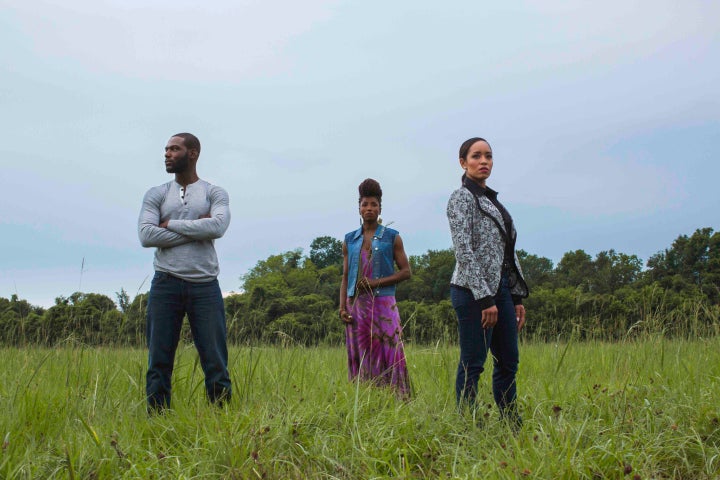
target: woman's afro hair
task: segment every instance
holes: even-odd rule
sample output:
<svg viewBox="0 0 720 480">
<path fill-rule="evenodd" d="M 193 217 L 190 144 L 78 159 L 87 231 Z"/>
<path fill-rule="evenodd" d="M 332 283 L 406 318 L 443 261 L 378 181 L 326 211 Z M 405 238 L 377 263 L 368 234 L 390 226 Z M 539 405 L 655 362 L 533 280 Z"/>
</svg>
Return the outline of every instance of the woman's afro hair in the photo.
<svg viewBox="0 0 720 480">
<path fill-rule="evenodd" d="M 381 204 L 382 196 L 382 190 L 379 183 L 375 179 L 368 178 L 361 182 L 358 188 L 360 200 L 364 197 L 376 197 Z"/>
</svg>

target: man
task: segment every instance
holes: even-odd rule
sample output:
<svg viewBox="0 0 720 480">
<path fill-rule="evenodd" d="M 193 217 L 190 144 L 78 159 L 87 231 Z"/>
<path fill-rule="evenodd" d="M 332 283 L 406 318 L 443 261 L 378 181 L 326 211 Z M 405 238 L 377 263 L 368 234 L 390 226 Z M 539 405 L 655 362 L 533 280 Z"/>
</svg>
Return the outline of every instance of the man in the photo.
<svg viewBox="0 0 720 480">
<path fill-rule="evenodd" d="M 170 138 L 165 148 L 165 166 L 168 173 L 174 174 L 174 180 L 148 190 L 144 197 L 138 225 L 139 238 L 143 247 L 155 247 L 154 267 L 155 271 L 148 300 L 146 331 L 149 350 L 146 390 L 149 412 L 159 411 L 170 406 L 171 394 L 171 377 L 183 319 L 187 313 L 193 338 L 205 376 L 206 393 L 211 402 L 223 403 L 231 397 L 231 383 L 227 367 L 226 321 L 223 301 L 217 278 L 219 270 L 214 240 L 223 236 L 230 223 L 229 198 L 226 190 L 200 179 L 196 172 L 196 165 L 201 149 L 199 139 L 190 133 L 179 133 Z"/>
</svg>

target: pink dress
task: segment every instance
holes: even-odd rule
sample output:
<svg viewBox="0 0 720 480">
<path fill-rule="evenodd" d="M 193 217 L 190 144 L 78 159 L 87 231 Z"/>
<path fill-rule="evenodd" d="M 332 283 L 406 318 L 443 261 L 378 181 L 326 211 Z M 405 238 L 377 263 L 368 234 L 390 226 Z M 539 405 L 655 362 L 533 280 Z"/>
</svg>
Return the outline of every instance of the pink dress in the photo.
<svg viewBox="0 0 720 480">
<path fill-rule="evenodd" d="M 349 380 L 353 380 L 359 375 L 361 380 L 369 380 L 379 385 L 389 385 L 397 390 L 400 396 L 406 397 L 410 396 L 410 385 L 401 334 L 400 317 L 394 296 L 375 296 L 371 293 L 362 293 L 349 299 L 348 310 L 352 317 L 352 323 L 346 325 L 346 342 L 348 354 Z M 363 249 L 361 253 L 361 270 L 366 278 L 372 278 L 372 264 L 367 251 Z"/>
</svg>

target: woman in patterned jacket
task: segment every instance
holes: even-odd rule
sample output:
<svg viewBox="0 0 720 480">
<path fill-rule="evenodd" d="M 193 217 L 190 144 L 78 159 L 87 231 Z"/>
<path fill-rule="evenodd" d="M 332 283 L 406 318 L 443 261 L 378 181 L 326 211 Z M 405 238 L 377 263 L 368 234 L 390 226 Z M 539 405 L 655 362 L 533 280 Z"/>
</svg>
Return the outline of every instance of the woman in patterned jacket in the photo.
<svg viewBox="0 0 720 480">
<path fill-rule="evenodd" d="M 464 171 L 461 187 L 453 192 L 448 203 L 447 212 L 456 260 L 451 282 L 451 300 L 458 318 L 460 357 L 456 380 L 456 398 L 460 408 L 469 407 L 474 414 L 479 376 L 483 370 L 489 347 L 494 360 L 492 382 L 493 394 L 502 419 L 509 421 L 513 427 L 519 428 L 522 421 L 516 405 L 516 375 L 519 361 L 518 334 L 525 322 L 525 310 L 521 301 L 529 292 L 515 253 L 516 233 L 512 218 L 507 210 L 497 199 L 497 192 L 487 186 L 486 182 L 492 171 L 493 163 L 492 149 L 486 140 L 476 137 L 464 142 L 460 147 L 459 162 Z"/>
</svg>

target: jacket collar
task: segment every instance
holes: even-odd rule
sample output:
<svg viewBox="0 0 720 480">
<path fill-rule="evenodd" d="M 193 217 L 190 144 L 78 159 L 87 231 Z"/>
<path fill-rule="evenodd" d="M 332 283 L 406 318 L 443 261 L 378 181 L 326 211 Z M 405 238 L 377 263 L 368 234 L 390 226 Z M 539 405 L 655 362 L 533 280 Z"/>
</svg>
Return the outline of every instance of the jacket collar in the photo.
<svg viewBox="0 0 720 480">
<path fill-rule="evenodd" d="M 477 197 L 487 196 L 496 197 L 498 192 L 494 190 L 489 187 L 483 187 L 463 174 L 461 181 L 462 185 L 473 193 Z"/>
<path fill-rule="evenodd" d="M 472 180 L 463 175 L 462 180 L 463 186 L 471 192 L 475 198 L 479 211 L 488 216 L 495 223 L 503 237 L 506 237 L 507 233 L 502 215 L 495 203 L 497 200 L 497 192 L 488 187 L 483 187 Z M 489 211 L 488 211 L 481 206 L 481 199 L 483 196 L 488 198 L 488 201 L 495 207 Z"/>
<path fill-rule="evenodd" d="M 374 235 L 375 238 L 381 239 L 385 233 L 386 227 L 380 224 L 379 224 Z M 354 233 L 352 239 L 355 240 L 361 236 L 362 236 L 363 230 L 362 224 Z"/>
</svg>

